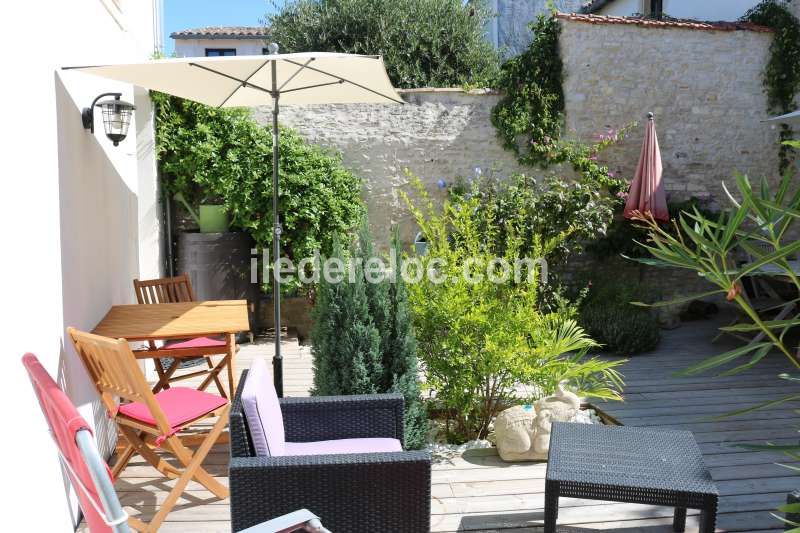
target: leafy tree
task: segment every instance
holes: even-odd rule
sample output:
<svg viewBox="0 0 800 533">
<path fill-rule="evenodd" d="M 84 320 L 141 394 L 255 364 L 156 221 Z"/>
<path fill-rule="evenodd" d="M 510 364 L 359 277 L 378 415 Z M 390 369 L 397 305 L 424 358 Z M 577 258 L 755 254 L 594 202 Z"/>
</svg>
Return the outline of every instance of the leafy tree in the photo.
<svg viewBox="0 0 800 533">
<path fill-rule="evenodd" d="M 219 109 L 158 93 L 151 93 L 156 106 L 157 156 L 166 189 L 172 194 L 180 192 L 192 203 L 205 199 L 223 205 L 230 217 L 232 225 L 250 233 L 259 247 L 270 247 L 272 240 L 272 140 L 270 131 L 253 120 L 246 109 Z M 334 234 L 353 229 L 366 211 L 360 196 L 361 180 L 343 166 L 339 156 L 307 143 L 293 130 L 281 127 L 279 207 L 283 226 L 282 245 L 285 255 L 295 260 L 310 256 L 319 248 L 323 254 L 330 253 Z"/>
<path fill-rule="evenodd" d="M 355 271 L 350 281 L 348 272 L 343 272 L 341 279 L 322 275 L 318 288 L 316 304 L 312 312 L 313 326 L 311 332 L 314 380 L 313 395 L 327 395 L 369 394 L 379 392 L 377 385 L 382 375 L 380 335 L 372 320 L 362 271 L 356 263 L 348 260 L 336 238 L 330 259 Z"/>
<path fill-rule="evenodd" d="M 400 88 L 435 87 L 487 84 L 496 74 L 498 66 L 498 53 L 485 38 L 485 24 L 493 14 L 480 2 L 465 3 L 461 0 L 295 0 L 284 5 L 278 13 L 268 16 L 271 38 L 286 52 L 318 51 L 351 53 L 383 56 L 391 82 Z"/>
</svg>

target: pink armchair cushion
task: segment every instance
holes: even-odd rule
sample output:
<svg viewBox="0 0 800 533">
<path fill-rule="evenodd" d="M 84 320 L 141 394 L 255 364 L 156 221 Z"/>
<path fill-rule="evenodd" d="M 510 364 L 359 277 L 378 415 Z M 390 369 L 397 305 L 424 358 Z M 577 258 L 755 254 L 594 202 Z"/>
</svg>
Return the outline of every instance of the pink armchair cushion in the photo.
<svg viewBox="0 0 800 533">
<path fill-rule="evenodd" d="M 285 435 L 283 419 L 279 401 L 274 386 L 272 376 L 264 359 L 258 358 L 253 363 L 247 375 L 246 381 L 241 394 L 241 400 L 256 456 L 278 456 L 285 455 Z"/>
<path fill-rule="evenodd" d="M 304 455 L 347 454 L 375 453 L 388 452 L 398 452 L 402 451 L 402 446 L 399 440 L 390 438 L 357 438 L 355 439 L 345 439 L 324 441 L 308 442 L 289 442 L 285 443 L 285 455 L 291 456 Z"/>
<path fill-rule="evenodd" d="M 188 422 L 203 416 L 223 406 L 228 402 L 225 398 L 206 392 L 184 387 L 172 387 L 156 394 L 155 398 L 165 415 L 171 429 L 178 430 Z M 155 425 L 156 421 L 146 404 L 139 402 L 133 402 L 119 406 L 119 413 L 147 424 Z"/>
<path fill-rule="evenodd" d="M 224 347 L 226 344 L 224 340 L 208 337 L 199 337 L 191 339 L 182 339 L 166 341 L 164 344 L 164 348 L 177 349 L 181 349 L 215 347 Z"/>
</svg>

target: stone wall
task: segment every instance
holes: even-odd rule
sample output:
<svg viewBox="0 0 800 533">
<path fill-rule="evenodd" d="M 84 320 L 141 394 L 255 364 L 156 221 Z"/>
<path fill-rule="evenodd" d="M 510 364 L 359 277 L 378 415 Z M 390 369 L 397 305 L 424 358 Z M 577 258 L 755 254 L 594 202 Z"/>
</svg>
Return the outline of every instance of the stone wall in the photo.
<svg viewBox="0 0 800 533">
<path fill-rule="evenodd" d="M 757 177 L 776 173 L 778 132 L 775 126 L 760 123 L 767 115 L 761 74 L 767 59 L 772 34 L 749 31 L 720 31 L 642 26 L 631 24 L 599 24 L 562 20 L 561 49 L 565 68 L 566 124 L 571 136 L 588 140 L 610 128 L 618 128 L 635 120 L 640 122 L 626 140 L 603 154 L 621 176 L 631 179 L 638 159 L 646 112 L 655 112 L 667 191 L 674 200 L 693 196 L 720 198 L 722 180 L 730 181 L 735 170 Z"/>
<path fill-rule="evenodd" d="M 562 19 L 561 49 L 565 67 L 566 116 L 568 136 L 591 141 L 596 134 L 639 120 L 627 139 L 601 155 L 623 177 L 631 180 L 639 155 L 646 112 L 655 112 L 667 191 L 674 201 L 692 197 L 721 198 L 721 182 L 738 170 L 755 177 L 776 174 L 778 128 L 759 122 L 767 116 L 761 76 L 772 34 L 749 31 L 723 31 L 640 26 L 633 24 L 592 24 Z M 400 91 L 407 105 L 350 104 L 282 107 L 281 122 L 298 130 L 307 140 L 341 151 L 345 163 L 365 180 L 364 193 L 370 212 L 370 221 L 378 242 L 386 243 L 392 224 L 399 224 L 404 241 L 411 241 L 417 230 L 398 191 L 412 191 L 404 168 L 419 176 L 433 194 L 443 197 L 436 184 L 439 179 L 450 182 L 457 176 L 473 176 L 476 167 L 503 175 L 528 170 L 519 166 L 512 154 L 502 148 L 490 120 L 491 110 L 500 97 L 494 92 L 453 89 L 420 89 Z M 254 116 L 266 126 L 271 120 L 269 106 L 254 108 Z"/>
<path fill-rule="evenodd" d="M 484 91 L 465 92 L 459 89 L 424 89 L 399 91 L 407 105 L 348 104 L 282 107 L 280 117 L 282 123 L 295 129 L 309 141 L 334 148 L 342 153 L 344 163 L 365 180 L 364 195 L 369 210 L 371 226 L 377 242 L 387 244 L 392 224 L 399 225 L 403 241 L 411 242 L 417 229 L 398 191 L 414 192 L 404 169 L 419 177 L 434 196 L 443 197 L 444 193 L 436 187 L 439 179 L 451 183 L 456 176 L 473 176 L 477 167 L 484 172 L 493 171 L 503 175 L 522 170 L 512 153 L 502 149 L 490 120 L 490 112 L 500 96 Z M 253 108 L 254 117 L 262 124 L 271 125 L 271 106 Z"/>
</svg>

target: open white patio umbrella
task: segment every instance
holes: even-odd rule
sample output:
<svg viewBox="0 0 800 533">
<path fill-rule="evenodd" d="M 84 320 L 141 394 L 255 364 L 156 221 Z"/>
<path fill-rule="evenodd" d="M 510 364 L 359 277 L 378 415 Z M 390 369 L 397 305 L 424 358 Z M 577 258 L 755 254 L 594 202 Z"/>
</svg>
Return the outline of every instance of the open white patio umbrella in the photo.
<svg viewBox="0 0 800 533">
<path fill-rule="evenodd" d="M 147 61 L 139 63 L 70 67 L 64 69 L 75 70 L 165 93 L 216 107 L 237 107 L 263 105 L 269 96 L 273 105 L 273 174 L 272 178 L 274 231 L 273 244 L 273 261 L 280 259 L 280 236 L 282 231 L 278 211 L 279 165 L 279 135 L 278 126 L 279 104 L 386 103 L 404 103 L 392 86 L 381 57 L 338 53 L 314 52 L 279 54 L 277 45 L 271 44 L 271 55 L 255 56 L 180 58 Z M 279 396 L 283 395 L 282 356 L 280 346 L 280 282 L 277 275 L 277 269 L 273 267 L 273 292 L 275 323 L 275 354 L 273 361 L 275 385 Z"/>
</svg>

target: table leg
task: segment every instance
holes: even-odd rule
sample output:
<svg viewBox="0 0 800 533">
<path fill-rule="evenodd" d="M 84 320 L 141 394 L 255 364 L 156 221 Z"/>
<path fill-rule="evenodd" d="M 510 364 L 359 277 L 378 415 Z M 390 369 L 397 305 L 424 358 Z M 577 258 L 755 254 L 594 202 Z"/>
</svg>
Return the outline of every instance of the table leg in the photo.
<svg viewBox="0 0 800 533">
<path fill-rule="evenodd" d="M 235 375 L 234 365 L 235 367 L 236 343 L 235 334 L 226 334 L 226 340 L 228 352 L 228 363 L 227 368 L 229 388 L 229 399 L 232 403 L 236 390 Z"/>
<path fill-rule="evenodd" d="M 673 531 L 680 533 L 685 531 L 685 525 L 686 521 L 687 509 L 682 507 L 676 507 L 674 512 L 673 527 Z"/>
<path fill-rule="evenodd" d="M 544 533 L 556 533 L 556 526 L 558 514 L 559 491 L 558 482 L 546 481 L 545 490 L 545 522 Z"/>
<path fill-rule="evenodd" d="M 716 518 L 718 502 L 716 496 L 712 500 L 707 502 L 706 506 L 701 513 L 700 524 L 699 533 L 715 533 L 716 529 Z"/>
</svg>

